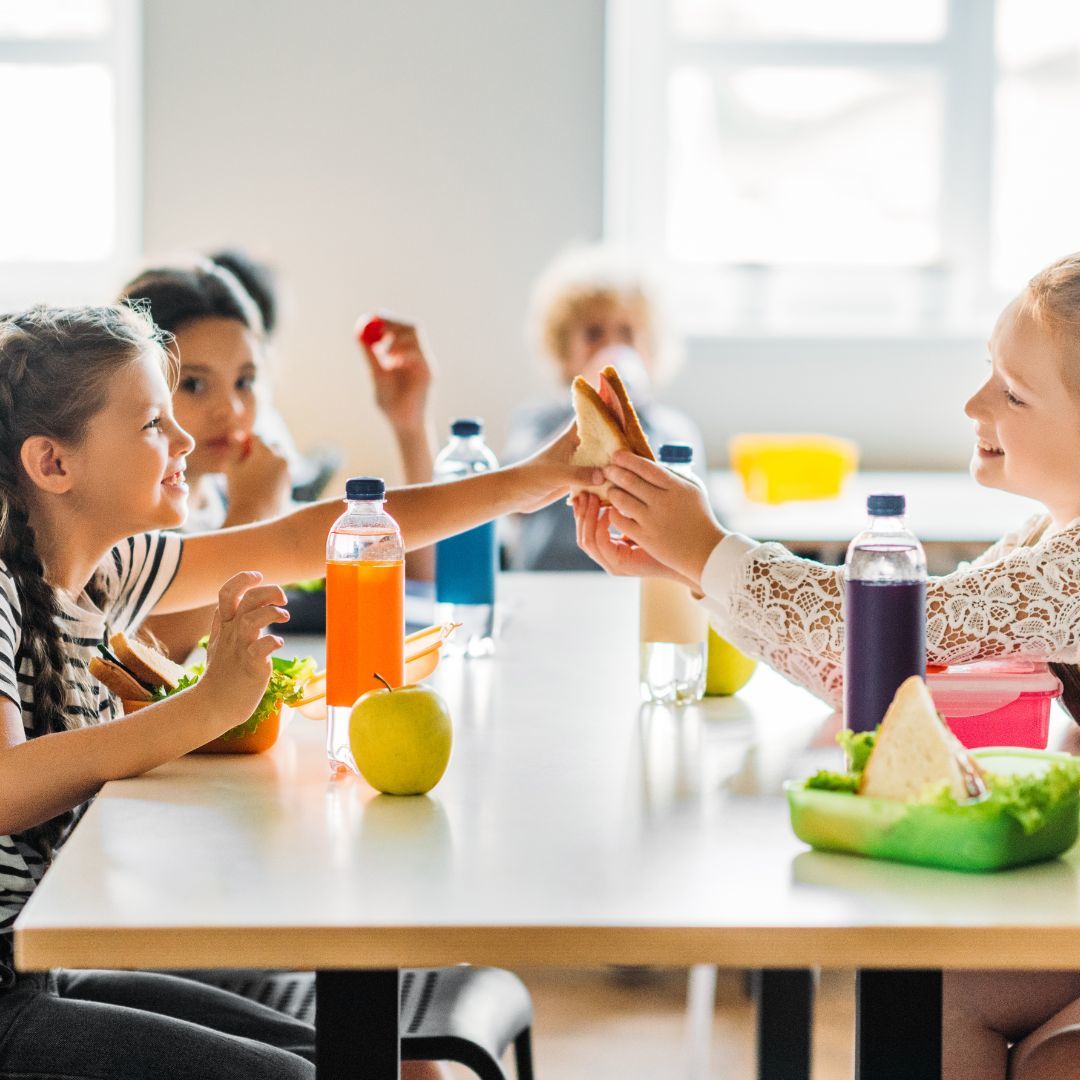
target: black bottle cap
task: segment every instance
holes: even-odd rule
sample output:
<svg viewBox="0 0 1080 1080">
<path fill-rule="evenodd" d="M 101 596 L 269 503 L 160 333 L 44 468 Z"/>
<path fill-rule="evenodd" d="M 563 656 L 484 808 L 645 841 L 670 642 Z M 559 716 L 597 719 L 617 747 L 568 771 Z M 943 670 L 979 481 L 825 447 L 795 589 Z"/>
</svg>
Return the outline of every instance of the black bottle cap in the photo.
<svg viewBox="0 0 1080 1080">
<path fill-rule="evenodd" d="M 350 500 L 380 500 L 385 498 L 385 481 L 379 477 L 366 476 L 349 478 L 346 482 L 346 498 Z"/>
</svg>

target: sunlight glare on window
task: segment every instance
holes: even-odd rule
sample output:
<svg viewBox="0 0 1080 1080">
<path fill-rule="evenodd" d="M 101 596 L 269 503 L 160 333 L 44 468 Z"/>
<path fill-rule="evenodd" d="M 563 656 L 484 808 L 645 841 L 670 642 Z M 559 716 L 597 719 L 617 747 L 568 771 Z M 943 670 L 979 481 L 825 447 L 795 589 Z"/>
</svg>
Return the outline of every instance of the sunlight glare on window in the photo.
<svg viewBox="0 0 1080 1080">
<path fill-rule="evenodd" d="M 0 123 L 8 150 L 4 169 L 0 169 L 0 262 L 27 261 L 71 261 L 106 259 L 114 253 L 115 133 L 112 74 L 103 66 L 94 64 L 0 64 Z"/>
<path fill-rule="evenodd" d="M 940 256 L 939 183 L 942 108 L 939 82 L 931 71 L 789 68 L 737 69 L 715 73 L 692 65 L 674 69 L 669 84 L 669 131 L 670 137 L 667 245 L 672 261 L 723 264 L 926 265 Z"/>
<path fill-rule="evenodd" d="M 25 0 L 0 0 L 0 38 L 28 39 L 47 38 L 76 38 L 99 37 L 109 31 L 112 15 L 110 0 Z"/>
<path fill-rule="evenodd" d="M 1080 6 L 1069 0 L 1002 0 L 998 14 L 997 45 L 1000 78 L 996 99 L 993 210 L 994 255 L 991 275 L 995 286 L 1014 293 L 1037 269 L 1058 257 L 1080 249 L 1080 199 L 1076 196 L 1080 177 L 1080 146 L 1074 136 L 1080 109 Z"/>
<path fill-rule="evenodd" d="M 748 0 L 670 0 L 671 25 L 675 33 L 686 38 L 715 38 L 889 42 L 935 41 L 942 37 L 946 21 L 946 0 L 911 0 L 885 5 L 863 0 Z"/>
</svg>

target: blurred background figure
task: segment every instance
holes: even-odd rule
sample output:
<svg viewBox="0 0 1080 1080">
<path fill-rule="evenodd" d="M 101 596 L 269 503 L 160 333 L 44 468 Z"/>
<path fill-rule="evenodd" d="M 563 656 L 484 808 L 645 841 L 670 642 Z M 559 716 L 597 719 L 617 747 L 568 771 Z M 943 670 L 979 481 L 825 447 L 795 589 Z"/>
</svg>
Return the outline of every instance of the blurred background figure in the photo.
<svg viewBox="0 0 1080 1080">
<path fill-rule="evenodd" d="M 529 344 L 534 355 L 556 376 L 559 390 L 547 399 L 523 403 L 511 416 L 506 447 L 500 460 L 508 464 L 526 457 L 573 417 L 568 387 L 579 373 L 595 385 L 598 373 L 610 363 L 619 369 L 654 451 L 664 442 L 688 443 L 693 447 L 695 463 L 705 462 L 704 444 L 698 428 L 685 414 L 658 401 L 654 390 L 677 368 L 682 351 L 671 338 L 656 285 L 629 256 L 613 248 L 597 245 L 569 249 L 549 265 L 534 286 L 529 323 Z M 577 546 L 572 510 L 562 502 L 513 523 L 507 535 L 508 567 L 517 570 L 593 570 L 597 568 Z"/>
</svg>

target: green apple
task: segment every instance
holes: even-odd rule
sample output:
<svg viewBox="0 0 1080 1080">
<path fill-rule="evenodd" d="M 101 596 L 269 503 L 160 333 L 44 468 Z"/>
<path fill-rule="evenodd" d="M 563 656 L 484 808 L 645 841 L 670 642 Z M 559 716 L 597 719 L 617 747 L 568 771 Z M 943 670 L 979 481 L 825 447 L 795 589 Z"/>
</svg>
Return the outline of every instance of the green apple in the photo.
<svg viewBox="0 0 1080 1080">
<path fill-rule="evenodd" d="M 412 684 L 394 689 L 378 689 L 367 692 L 354 703 L 350 719 L 350 745 L 357 768 L 370 785 L 380 792 L 396 795 L 419 795 L 427 792 L 439 782 L 449 761 L 452 742 L 452 723 L 446 703 L 436 691 L 421 684 Z"/>
<path fill-rule="evenodd" d="M 730 695 L 735 693 L 745 685 L 755 670 L 756 661 L 746 656 L 720 636 L 710 626 L 708 637 L 708 652 L 705 694 L 710 695 Z"/>
</svg>

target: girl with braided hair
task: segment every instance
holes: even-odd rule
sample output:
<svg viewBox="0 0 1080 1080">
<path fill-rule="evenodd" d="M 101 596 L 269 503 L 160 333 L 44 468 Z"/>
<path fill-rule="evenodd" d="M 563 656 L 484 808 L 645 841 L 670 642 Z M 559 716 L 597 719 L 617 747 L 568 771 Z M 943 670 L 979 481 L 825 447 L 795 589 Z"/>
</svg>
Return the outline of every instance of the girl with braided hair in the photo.
<svg viewBox="0 0 1080 1080">
<path fill-rule="evenodd" d="M 17 973 L 11 949 L 11 925 L 96 791 L 108 780 L 134 776 L 201 746 L 249 716 L 267 686 L 272 651 L 283 643 L 264 629 L 288 616 L 279 582 L 316 576 L 323 572 L 326 534 L 342 508 L 338 499 L 311 504 L 270 521 L 185 537 L 174 531 L 185 519 L 187 496 L 183 464 L 195 443 L 172 415 L 175 369 L 155 327 L 139 310 L 122 306 L 75 309 L 38 308 L 0 319 L 0 1074 L 162 1080 L 314 1077 L 312 1028 L 228 991 L 163 974 L 131 972 Z M 422 547 L 506 512 L 533 510 L 565 494 L 571 484 L 597 483 L 597 472 L 568 465 L 576 438 L 570 430 L 521 465 L 451 483 L 391 491 L 391 504 L 409 548 Z M 147 614 L 188 610 L 217 601 L 204 675 L 189 689 L 126 716 L 103 685 L 91 685 L 87 664 L 107 632 L 133 632 Z M 428 1064 L 411 1062 L 410 1076 L 433 1075 Z"/>
</svg>

